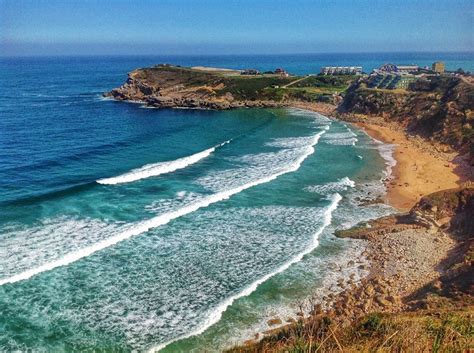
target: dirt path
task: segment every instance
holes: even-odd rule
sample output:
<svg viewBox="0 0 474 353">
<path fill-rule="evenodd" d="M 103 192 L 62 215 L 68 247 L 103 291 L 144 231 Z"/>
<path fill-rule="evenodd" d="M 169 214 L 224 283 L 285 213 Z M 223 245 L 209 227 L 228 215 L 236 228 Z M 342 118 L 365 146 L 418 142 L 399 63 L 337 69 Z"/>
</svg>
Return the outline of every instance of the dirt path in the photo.
<svg viewBox="0 0 474 353">
<path fill-rule="evenodd" d="M 309 74 L 311 75 L 308 75 L 304 77 L 291 82 L 290 83 L 280 87 L 285 88 L 286 88 L 294 84 L 302 81 L 312 76 L 314 76 L 314 74 Z"/>
</svg>

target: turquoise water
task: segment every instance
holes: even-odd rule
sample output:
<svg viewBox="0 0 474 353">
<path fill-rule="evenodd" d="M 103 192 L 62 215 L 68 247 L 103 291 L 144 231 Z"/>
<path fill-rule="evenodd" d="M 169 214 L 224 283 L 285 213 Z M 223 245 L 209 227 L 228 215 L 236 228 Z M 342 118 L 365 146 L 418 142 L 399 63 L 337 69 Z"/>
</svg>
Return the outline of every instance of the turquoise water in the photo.
<svg viewBox="0 0 474 353">
<path fill-rule="evenodd" d="M 145 109 L 138 104 L 122 103 L 101 99 L 102 92 L 121 83 L 128 68 L 141 64 L 130 59 L 107 62 L 97 59 L 34 60 L 24 63 L 2 62 L 2 82 L 10 82 L 0 90 L 0 313 L 0 350 L 68 351 L 101 349 L 126 351 L 164 348 L 166 352 L 217 351 L 268 328 L 267 319 L 275 316 L 284 320 L 295 316 L 299 301 L 337 291 L 336 280 L 350 273 L 360 276 L 359 263 L 350 263 L 365 247 L 361 242 L 335 239 L 334 229 L 346 228 L 362 220 L 391 212 L 390 207 L 381 204 L 362 206 L 362 200 L 373 199 L 384 192 L 382 181 L 390 164 L 390 147 L 377 143 L 356 128 L 314 113 L 295 109 L 246 109 L 229 111 L 173 110 Z"/>
</svg>

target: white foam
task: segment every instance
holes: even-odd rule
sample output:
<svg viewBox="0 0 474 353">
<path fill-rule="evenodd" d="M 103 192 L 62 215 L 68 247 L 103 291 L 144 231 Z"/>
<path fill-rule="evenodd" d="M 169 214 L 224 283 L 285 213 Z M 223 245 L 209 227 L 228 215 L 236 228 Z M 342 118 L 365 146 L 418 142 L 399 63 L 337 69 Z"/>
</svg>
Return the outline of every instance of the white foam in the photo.
<svg viewBox="0 0 474 353">
<path fill-rule="evenodd" d="M 207 157 L 216 150 L 216 148 L 220 147 L 230 142 L 232 140 L 229 140 L 205 150 L 189 156 L 170 161 L 151 164 L 146 165 L 140 168 L 134 169 L 126 173 L 116 177 L 106 178 L 97 180 L 97 183 L 107 185 L 112 185 L 132 182 L 173 172 L 177 170 L 185 168 L 190 165 L 194 164 Z"/>
<path fill-rule="evenodd" d="M 14 222 L 1 229 L 0 264 L 0 279 L 61 258 L 71 251 L 90 246 L 106 237 L 112 236 L 118 232 L 123 224 L 117 222 L 109 223 L 97 219 L 60 216 L 56 218 L 46 218 L 33 225 L 24 225 Z"/>
<path fill-rule="evenodd" d="M 385 160 L 386 168 L 384 172 L 386 178 L 389 178 L 391 176 L 393 168 L 397 163 L 396 159 L 393 157 L 393 153 L 396 145 L 394 144 L 387 144 L 371 136 L 364 131 L 363 131 L 368 137 L 374 141 L 381 157 Z"/>
<path fill-rule="evenodd" d="M 324 136 L 324 143 L 334 145 L 351 145 L 355 146 L 356 142 L 358 142 L 357 136 L 351 129 L 347 128 L 346 127 L 346 132 L 333 132 L 329 133 Z"/>
<path fill-rule="evenodd" d="M 289 146 L 274 152 L 265 152 L 227 158 L 233 162 L 244 163 L 248 165 L 244 168 L 232 168 L 218 171 L 204 176 L 197 179 L 196 182 L 207 189 L 214 192 L 218 192 L 229 189 L 232 189 L 246 183 L 265 178 L 269 175 L 283 173 L 293 165 L 298 164 L 301 156 L 311 152 L 312 148 L 318 141 L 320 136 L 324 134 L 326 130 L 322 130 L 317 135 L 311 136 L 286 138 L 277 140 L 279 144 Z M 297 147 L 288 147 L 290 146 L 299 146 Z"/>
<path fill-rule="evenodd" d="M 358 142 L 358 139 L 356 138 L 343 138 L 339 139 L 336 138 L 332 139 L 326 139 L 324 142 L 324 143 L 334 145 L 345 146 L 350 145 L 355 146 L 356 142 Z"/>
<path fill-rule="evenodd" d="M 304 256 L 312 252 L 319 244 L 318 238 L 325 228 L 331 223 L 333 211 L 337 208 L 342 197 L 337 193 L 332 195 L 331 203 L 326 210 L 323 216 L 324 219 L 323 224 L 313 236 L 312 240 L 308 247 L 303 251 L 277 268 L 277 269 L 255 281 L 238 293 L 228 298 L 219 304 L 200 327 L 193 331 L 185 335 L 176 338 L 151 348 L 149 352 L 156 352 L 164 348 L 173 342 L 203 333 L 208 328 L 219 321 L 222 315 L 225 311 L 235 300 L 249 295 L 256 290 L 259 285 L 265 282 L 272 277 L 284 271 L 294 264 L 301 261 Z"/>
<path fill-rule="evenodd" d="M 112 97 L 108 96 L 104 96 L 101 94 L 96 96 L 96 100 L 101 101 L 114 101 L 116 100 Z"/>
<path fill-rule="evenodd" d="M 185 196 L 186 195 L 186 191 L 180 191 L 176 193 L 176 196 L 177 198 L 182 200 Z"/>
<path fill-rule="evenodd" d="M 338 180 L 334 182 L 330 182 L 325 184 L 319 185 L 315 185 L 309 186 L 305 188 L 306 191 L 313 192 L 321 194 L 325 194 L 337 192 L 341 192 L 346 190 L 350 187 L 351 188 L 355 187 L 355 182 L 348 178 L 349 177 L 345 177 L 343 178 Z"/>
<path fill-rule="evenodd" d="M 396 145 L 390 144 L 385 144 L 377 140 L 375 140 L 379 143 L 378 148 L 379 152 L 381 156 L 385 161 L 386 166 L 386 170 L 385 173 L 386 177 L 390 177 L 392 173 L 393 168 L 397 163 L 396 159 L 393 157 L 393 153 L 395 146 Z"/>
<path fill-rule="evenodd" d="M 175 210 L 180 207 L 199 201 L 201 199 L 206 196 L 199 193 L 183 191 L 178 191 L 173 198 L 161 199 L 154 201 L 150 204 L 145 206 L 145 210 L 155 215 Z"/>
<path fill-rule="evenodd" d="M 154 217 L 148 220 L 131 225 L 128 229 L 116 235 L 74 252 L 72 252 L 59 259 L 31 269 L 10 277 L 6 278 L 0 280 L 0 285 L 22 281 L 43 272 L 51 270 L 58 267 L 65 266 L 123 241 L 152 229 L 166 224 L 175 219 L 186 215 L 215 203 L 228 199 L 232 196 L 254 186 L 272 181 L 284 174 L 298 170 L 305 159 L 309 156 L 314 153 L 314 145 L 316 145 L 320 137 L 325 132 L 324 130 L 317 133 L 313 138 L 312 142 L 294 163 L 285 169 L 263 178 L 252 181 L 234 188 L 213 194 L 177 210 Z"/>
<path fill-rule="evenodd" d="M 307 136 L 309 137 L 295 137 L 275 138 L 273 139 L 269 142 L 265 143 L 266 146 L 282 148 L 298 148 L 305 147 L 310 143 L 313 138 L 312 136 Z"/>
<path fill-rule="evenodd" d="M 313 111 L 304 109 L 296 108 L 287 108 L 287 111 L 292 115 L 302 117 L 306 117 L 310 118 L 316 122 L 331 122 L 331 120 L 327 117 L 323 115 Z"/>
<path fill-rule="evenodd" d="M 324 139 L 335 139 L 350 138 L 355 137 L 358 135 L 354 134 L 350 129 L 348 132 L 339 132 L 329 133 L 325 135 Z"/>
</svg>

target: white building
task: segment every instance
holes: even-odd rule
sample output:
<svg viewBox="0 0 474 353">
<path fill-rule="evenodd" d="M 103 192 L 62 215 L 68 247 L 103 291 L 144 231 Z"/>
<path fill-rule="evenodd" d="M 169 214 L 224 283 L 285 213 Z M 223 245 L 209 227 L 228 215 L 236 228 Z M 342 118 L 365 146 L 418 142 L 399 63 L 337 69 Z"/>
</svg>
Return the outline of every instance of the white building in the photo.
<svg viewBox="0 0 474 353">
<path fill-rule="evenodd" d="M 384 73 L 405 74 L 417 73 L 419 71 L 420 67 L 416 65 L 402 65 L 388 64 L 384 64 L 379 69 L 373 70 L 376 72 Z"/>
<path fill-rule="evenodd" d="M 327 66 L 326 67 L 322 67 L 320 72 L 324 75 L 358 75 L 362 74 L 362 67 L 358 66 L 341 66 L 337 67 Z"/>
</svg>

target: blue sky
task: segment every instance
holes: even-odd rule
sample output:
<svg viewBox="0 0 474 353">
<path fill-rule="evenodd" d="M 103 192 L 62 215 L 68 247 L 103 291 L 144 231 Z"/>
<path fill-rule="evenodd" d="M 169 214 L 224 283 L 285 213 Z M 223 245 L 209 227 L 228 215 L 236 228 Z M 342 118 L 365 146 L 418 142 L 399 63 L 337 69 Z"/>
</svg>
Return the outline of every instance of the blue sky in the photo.
<svg viewBox="0 0 474 353">
<path fill-rule="evenodd" d="M 114 0 L 52 1 L 38 0 L 0 0 L 0 55 L 111 54 L 227 54 L 294 53 L 405 51 L 474 51 L 474 0 L 452 0 L 448 1 L 424 0 L 358 0 L 294 0 L 290 1 L 268 0 L 239 1 L 225 0 L 155 0 L 133 1 Z"/>
</svg>

